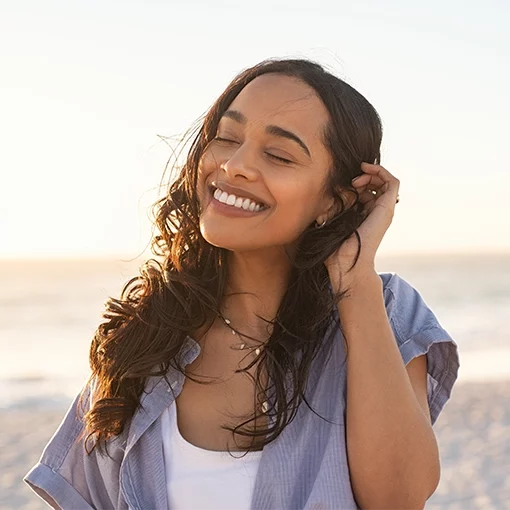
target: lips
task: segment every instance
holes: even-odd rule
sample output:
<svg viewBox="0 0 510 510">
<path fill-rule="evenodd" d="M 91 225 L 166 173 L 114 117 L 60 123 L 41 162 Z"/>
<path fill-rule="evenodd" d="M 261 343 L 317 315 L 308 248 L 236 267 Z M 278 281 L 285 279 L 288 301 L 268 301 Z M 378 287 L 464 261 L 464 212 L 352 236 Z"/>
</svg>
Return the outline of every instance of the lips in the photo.
<svg viewBox="0 0 510 510">
<path fill-rule="evenodd" d="M 262 208 L 260 209 L 269 207 L 263 199 L 250 191 L 239 187 L 233 186 L 229 184 L 224 182 L 217 181 L 211 183 L 211 190 L 214 195 L 218 189 L 223 193 L 227 193 L 227 198 L 231 196 L 235 197 L 234 202 L 238 199 L 242 199 L 243 203 L 247 198 Z M 227 205 L 233 205 L 232 203 Z M 232 198 L 229 199 L 232 201 Z"/>
<path fill-rule="evenodd" d="M 228 194 L 228 193 L 217 188 L 213 195 L 215 199 L 224 204 L 241 209 L 252 212 L 257 212 L 264 208 L 264 204 L 257 203 L 249 198 L 239 197 L 233 194 Z"/>
</svg>

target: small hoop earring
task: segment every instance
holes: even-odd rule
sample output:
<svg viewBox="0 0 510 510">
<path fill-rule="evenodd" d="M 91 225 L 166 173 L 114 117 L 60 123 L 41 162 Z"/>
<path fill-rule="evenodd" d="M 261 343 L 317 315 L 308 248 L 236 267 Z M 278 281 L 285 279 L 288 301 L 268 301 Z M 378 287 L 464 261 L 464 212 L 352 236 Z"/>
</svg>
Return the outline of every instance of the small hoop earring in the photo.
<svg viewBox="0 0 510 510">
<path fill-rule="evenodd" d="M 326 224 L 327 220 L 324 220 L 323 222 L 319 224 L 316 220 L 315 224 L 315 228 L 318 229 L 323 228 Z"/>
</svg>

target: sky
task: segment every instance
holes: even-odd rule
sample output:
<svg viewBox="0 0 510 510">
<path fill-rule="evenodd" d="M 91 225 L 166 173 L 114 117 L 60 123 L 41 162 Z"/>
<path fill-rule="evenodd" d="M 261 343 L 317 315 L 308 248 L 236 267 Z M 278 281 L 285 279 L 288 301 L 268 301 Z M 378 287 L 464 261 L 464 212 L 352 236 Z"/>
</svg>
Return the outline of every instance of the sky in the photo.
<svg viewBox="0 0 510 510">
<path fill-rule="evenodd" d="M 318 61 L 360 91 L 377 109 L 383 122 L 382 164 L 400 180 L 400 199 L 394 219 L 379 250 L 382 254 L 510 251 L 510 176 L 508 159 L 510 67 L 507 62 L 510 51 L 510 4 L 504 0 L 470 1 L 303 1 L 259 0 L 255 2 L 209 1 L 8 1 L 0 0 L 0 258 L 137 257 L 146 250 L 151 236 L 150 205 L 161 195 L 160 183 L 171 149 L 165 140 L 182 135 L 210 106 L 236 73 L 268 57 L 307 57 Z"/>
</svg>

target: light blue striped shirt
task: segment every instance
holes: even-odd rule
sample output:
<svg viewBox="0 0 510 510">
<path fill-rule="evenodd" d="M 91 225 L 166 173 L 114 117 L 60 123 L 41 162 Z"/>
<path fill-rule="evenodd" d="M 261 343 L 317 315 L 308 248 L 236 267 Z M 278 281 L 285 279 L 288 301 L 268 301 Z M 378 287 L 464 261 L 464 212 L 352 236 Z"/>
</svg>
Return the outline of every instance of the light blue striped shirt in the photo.
<svg viewBox="0 0 510 510">
<path fill-rule="evenodd" d="M 100 455 L 95 449 L 89 457 L 83 448 L 83 424 L 77 411 L 78 397 L 73 403 L 61 425 L 44 450 L 40 462 L 26 475 L 25 480 L 38 494 L 55 508 L 67 510 L 115 509 L 124 510 L 168 510 L 162 440 L 161 415 L 180 392 L 184 383 L 184 375 L 171 368 L 166 381 L 163 377 L 149 379 L 138 410 L 123 433 L 108 442 L 109 457 Z M 301 405 L 295 418 L 274 441 L 264 447 L 254 486 L 251 510 L 305 509 L 310 510 L 358 510 L 351 486 L 347 457 L 345 420 L 346 402 L 346 358 L 341 330 L 337 329 L 313 361 L 305 394 L 309 405 L 326 421 L 315 414 L 305 405 Z M 440 324 L 417 290 L 395 273 L 381 273 L 387 314 L 405 366 L 416 356 L 427 354 L 428 368 L 428 400 L 433 424 L 449 397 L 458 373 L 459 363 L 457 345 Z M 198 344 L 189 337 L 181 353 L 184 364 L 190 364 L 201 352 Z M 197 491 L 201 483 L 197 479 Z"/>
</svg>

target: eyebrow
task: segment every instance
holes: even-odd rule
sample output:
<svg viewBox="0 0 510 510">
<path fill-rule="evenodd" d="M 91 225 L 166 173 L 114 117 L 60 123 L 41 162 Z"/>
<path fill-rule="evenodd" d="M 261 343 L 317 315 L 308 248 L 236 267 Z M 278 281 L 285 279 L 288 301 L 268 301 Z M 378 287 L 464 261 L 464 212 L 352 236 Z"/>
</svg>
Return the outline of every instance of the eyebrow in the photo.
<svg viewBox="0 0 510 510">
<path fill-rule="evenodd" d="M 269 134 L 280 137 L 289 139 L 297 143 L 305 152 L 310 158 L 311 156 L 310 151 L 304 142 L 296 135 L 292 132 L 275 125 L 270 125 L 266 127 L 265 131 Z M 247 118 L 241 112 L 234 110 L 227 110 L 223 115 L 223 116 L 231 119 L 241 124 L 246 124 Z"/>
</svg>

